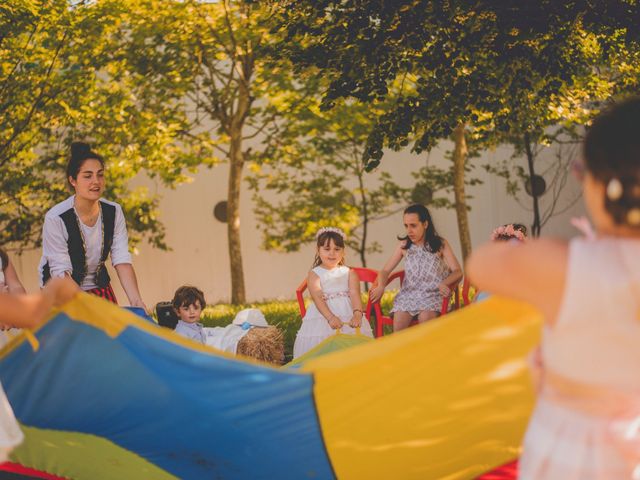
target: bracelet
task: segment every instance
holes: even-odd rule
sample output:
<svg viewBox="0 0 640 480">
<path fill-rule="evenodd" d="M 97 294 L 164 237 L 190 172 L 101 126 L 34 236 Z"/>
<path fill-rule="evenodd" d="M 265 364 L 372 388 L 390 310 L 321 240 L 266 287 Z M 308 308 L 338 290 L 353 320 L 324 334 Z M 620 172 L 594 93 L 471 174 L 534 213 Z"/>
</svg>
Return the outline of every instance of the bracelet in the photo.
<svg viewBox="0 0 640 480">
<path fill-rule="evenodd" d="M 354 309 L 353 312 L 354 313 L 358 312 L 362 314 L 365 313 L 360 309 Z"/>
</svg>

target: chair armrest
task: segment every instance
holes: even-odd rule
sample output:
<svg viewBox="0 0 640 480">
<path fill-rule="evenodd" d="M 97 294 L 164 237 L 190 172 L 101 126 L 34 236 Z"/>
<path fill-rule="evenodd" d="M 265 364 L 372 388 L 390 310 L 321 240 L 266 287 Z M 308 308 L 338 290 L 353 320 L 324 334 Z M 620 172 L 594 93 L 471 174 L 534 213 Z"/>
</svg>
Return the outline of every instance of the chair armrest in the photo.
<svg viewBox="0 0 640 480">
<path fill-rule="evenodd" d="M 307 280 L 305 279 L 299 286 L 296 290 L 296 296 L 298 303 L 301 316 L 303 318 L 306 314 L 306 308 L 304 302 L 303 293 L 307 288 Z"/>
</svg>

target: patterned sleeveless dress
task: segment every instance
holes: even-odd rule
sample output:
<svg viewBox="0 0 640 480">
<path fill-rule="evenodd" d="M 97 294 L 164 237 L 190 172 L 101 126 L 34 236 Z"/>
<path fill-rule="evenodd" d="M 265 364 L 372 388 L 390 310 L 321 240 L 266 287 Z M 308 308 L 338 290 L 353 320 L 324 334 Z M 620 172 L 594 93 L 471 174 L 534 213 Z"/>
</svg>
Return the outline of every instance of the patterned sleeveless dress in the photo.
<svg viewBox="0 0 640 480">
<path fill-rule="evenodd" d="M 405 311 L 416 316 L 420 311 L 427 310 L 439 312 L 442 304 L 442 297 L 437 287 L 451 272 L 446 262 L 440 253 L 433 253 L 422 246 L 411 244 L 405 255 L 405 276 L 400 291 L 395 297 L 392 312 Z"/>
</svg>

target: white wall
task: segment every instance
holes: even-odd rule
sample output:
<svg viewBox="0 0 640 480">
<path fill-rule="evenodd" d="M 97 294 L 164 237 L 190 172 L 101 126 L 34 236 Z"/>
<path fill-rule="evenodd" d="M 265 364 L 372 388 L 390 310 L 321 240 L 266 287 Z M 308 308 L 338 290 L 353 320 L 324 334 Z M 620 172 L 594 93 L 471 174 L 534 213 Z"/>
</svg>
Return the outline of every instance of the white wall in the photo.
<svg viewBox="0 0 640 480">
<path fill-rule="evenodd" d="M 222 165 L 209 169 L 203 169 L 194 175 L 193 182 L 180 186 L 174 190 L 159 187 L 149 179 L 139 179 L 136 184 L 145 184 L 161 194 L 160 213 L 167 232 L 166 240 L 173 250 L 165 253 L 144 244 L 139 245 L 134 262 L 144 300 L 149 307 L 162 300 L 169 300 L 178 286 L 188 283 L 202 288 L 209 303 L 228 300 L 230 296 L 229 261 L 227 251 L 226 225 L 216 220 L 213 215 L 213 208 L 218 202 L 226 199 L 227 165 Z M 300 252 L 284 254 L 260 250 L 261 241 L 253 219 L 250 192 L 244 187 L 241 200 L 241 218 L 242 248 L 247 296 L 250 301 L 279 298 L 284 299 L 293 298 L 295 289 L 305 276 L 314 258 L 314 245 L 303 245 Z M 500 148 L 472 161 L 477 167 L 472 175 L 484 180 L 484 184 L 467 188 L 471 198 L 470 225 L 473 245 L 477 245 L 487 240 L 494 226 L 515 221 L 530 226 L 533 215 L 506 193 L 503 179 L 487 174 L 479 165 L 510 157 L 510 149 Z M 405 152 L 388 152 L 383 158 L 381 168 L 391 173 L 398 182 L 407 186 L 412 184 L 411 172 L 416 170 L 427 161 L 431 164 L 445 166 L 444 152 L 452 145 L 446 145 L 427 154 L 418 156 Z M 368 256 L 369 267 L 380 268 L 396 244 L 396 235 L 403 234 L 401 213 L 373 224 L 371 228 L 371 238 L 382 244 L 384 252 Z M 21 279 L 29 292 L 37 289 L 37 267 L 40 251 L 29 251 L 13 259 Z M 434 223 L 440 234 L 449 240 L 456 253 L 460 257 L 456 218 L 454 210 L 433 210 Z M 553 218 L 543 229 L 543 235 L 570 237 L 576 233 L 568 222 L 571 216 L 584 214 L 581 201 L 565 213 Z M 563 193 L 566 199 L 573 198 L 580 190 L 572 178 Z M 114 287 L 121 304 L 126 304 L 126 298 L 116 281 Z M 357 266 L 358 256 L 350 251 L 347 262 Z M 543 160 L 553 157 L 550 149 L 542 154 Z M 543 206 L 550 201 L 548 194 L 542 197 Z M 530 198 L 523 194 L 522 199 L 530 205 Z"/>
</svg>

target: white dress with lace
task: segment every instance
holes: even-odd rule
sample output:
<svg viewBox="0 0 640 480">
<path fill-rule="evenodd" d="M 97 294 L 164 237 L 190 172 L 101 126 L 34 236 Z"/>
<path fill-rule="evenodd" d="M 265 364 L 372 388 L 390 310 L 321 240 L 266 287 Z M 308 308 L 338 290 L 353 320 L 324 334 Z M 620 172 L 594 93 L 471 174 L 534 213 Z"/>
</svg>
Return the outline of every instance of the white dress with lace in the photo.
<svg viewBox="0 0 640 480">
<path fill-rule="evenodd" d="M 348 323 L 353 315 L 353 309 L 349 295 L 349 268 L 345 266 L 339 266 L 329 271 L 320 265 L 311 270 L 319 276 L 324 299 L 332 313 L 338 317 L 344 322 Z M 318 310 L 315 304 L 310 303 L 294 344 L 294 359 L 310 350 L 330 336 L 336 334 L 335 330 L 331 328 L 327 320 Z M 363 315 L 360 330 L 362 334 L 373 337 L 371 326 Z M 345 324 L 339 332 L 347 334 L 355 334 L 356 330 Z"/>
<path fill-rule="evenodd" d="M 11 406 L 0 383 L 0 463 L 4 462 L 8 460 L 8 455 L 13 448 L 22 442 L 23 436 L 16 420 Z M 21 330 L 13 328 L 7 331 L 0 331 L 0 349 L 4 347 L 9 340 Z M 2 268 L 2 263 L 0 259 L 0 271 Z"/>
<path fill-rule="evenodd" d="M 579 480 L 640 479 L 640 309 L 638 299 L 640 283 L 640 240 L 624 239 L 599 239 L 594 241 L 575 239 L 569 244 L 569 255 L 563 300 L 554 325 L 545 329 L 542 342 L 543 372 L 543 386 L 524 441 L 524 448 L 520 463 L 520 480 L 548 479 Z"/>
</svg>

